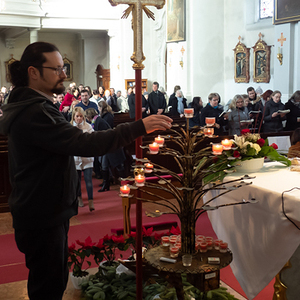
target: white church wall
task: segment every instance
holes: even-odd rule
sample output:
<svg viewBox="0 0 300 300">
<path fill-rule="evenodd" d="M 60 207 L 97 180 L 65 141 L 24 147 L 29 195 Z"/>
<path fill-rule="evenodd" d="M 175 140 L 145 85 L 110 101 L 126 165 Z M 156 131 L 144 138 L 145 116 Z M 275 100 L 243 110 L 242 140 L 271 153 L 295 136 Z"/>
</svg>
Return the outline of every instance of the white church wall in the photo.
<svg viewBox="0 0 300 300">
<path fill-rule="evenodd" d="M 254 16 L 256 7 L 254 1 L 244 0 L 227 1 L 224 10 L 224 41 L 224 93 L 223 98 L 225 103 L 236 94 L 246 94 L 247 87 L 252 86 L 256 89 L 260 86 L 265 91 L 268 89 L 273 89 L 274 83 L 274 57 L 277 53 L 273 47 L 271 47 L 271 53 L 270 68 L 271 78 L 269 83 L 257 83 L 253 82 L 253 72 L 254 68 L 253 53 L 253 47 L 259 38 L 258 34 L 261 32 L 263 35 L 262 39 L 269 45 L 274 45 L 274 27 L 271 23 L 271 20 L 267 20 L 267 25 L 265 21 L 261 25 L 256 23 Z M 245 44 L 250 50 L 250 79 L 249 83 L 234 83 L 234 54 L 233 50 L 238 42 L 238 37 L 241 36 L 242 38 L 241 42 Z M 251 24 L 249 23 L 250 18 L 254 22 Z"/>
</svg>

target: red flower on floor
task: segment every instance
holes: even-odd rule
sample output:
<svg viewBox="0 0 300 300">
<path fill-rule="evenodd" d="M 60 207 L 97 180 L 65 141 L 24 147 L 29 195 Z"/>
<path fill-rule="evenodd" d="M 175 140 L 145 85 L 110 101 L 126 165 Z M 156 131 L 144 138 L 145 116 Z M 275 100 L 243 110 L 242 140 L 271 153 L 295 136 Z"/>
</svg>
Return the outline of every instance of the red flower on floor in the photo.
<svg viewBox="0 0 300 300">
<path fill-rule="evenodd" d="M 261 138 L 258 140 L 257 139 L 257 144 L 261 147 L 265 144 L 265 140 Z"/>
<path fill-rule="evenodd" d="M 117 236 L 113 235 L 112 238 L 113 242 L 117 244 L 121 243 L 125 243 L 125 240 L 123 235 Z"/>
<path fill-rule="evenodd" d="M 151 235 L 153 232 L 153 227 L 151 227 L 147 229 L 144 227 L 143 228 L 143 235 L 146 236 L 151 236 Z"/>
<path fill-rule="evenodd" d="M 270 146 L 274 148 L 276 151 L 278 148 L 277 144 L 273 143 L 270 145 Z"/>
<path fill-rule="evenodd" d="M 251 132 L 250 131 L 249 129 L 243 129 L 241 132 L 242 135 L 244 135 Z"/>
<path fill-rule="evenodd" d="M 233 153 L 233 155 L 236 159 L 237 158 L 241 156 L 239 151 L 235 150 Z"/>
<path fill-rule="evenodd" d="M 93 243 L 91 238 L 90 236 L 86 238 L 85 241 L 86 242 L 81 242 L 78 240 L 76 240 L 76 243 L 81 246 L 82 246 L 83 249 L 89 249 L 93 247 L 91 246 L 93 246 L 97 243 Z"/>
<path fill-rule="evenodd" d="M 173 226 L 172 227 L 170 231 L 171 234 L 176 235 L 180 235 L 181 233 L 181 231 L 178 225 L 176 228 Z"/>
</svg>

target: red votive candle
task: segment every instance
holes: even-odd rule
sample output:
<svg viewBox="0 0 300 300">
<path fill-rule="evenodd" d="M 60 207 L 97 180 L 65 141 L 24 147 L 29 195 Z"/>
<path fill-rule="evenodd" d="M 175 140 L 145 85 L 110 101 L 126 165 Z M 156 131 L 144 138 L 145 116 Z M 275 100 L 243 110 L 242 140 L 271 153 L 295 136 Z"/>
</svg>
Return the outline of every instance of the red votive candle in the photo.
<svg viewBox="0 0 300 300">
<path fill-rule="evenodd" d="M 212 250 L 213 246 L 213 241 L 211 240 L 206 240 L 207 246 L 207 250 Z"/>
<path fill-rule="evenodd" d="M 145 163 L 145 173 L 151 173 L 153 170 L 153 164 L 149 163 Z"/>
<path fill-rule="evenodd" d="M 159 145 L 155 142 L 151 144 L 149 144 L 150 153 L 153 154 L 157 154 L 159 150 Z"/>
<path fill-rule="evenodd" d="M 220 244 L 220 243 L 224 242 L 222 240 L 218 239 L 214 241 L 214 246 L 216 250 L 219 250 Z"/>
<path fill-rule="evenodd" d="M 130 187 L 129 189 L 128 185 L 124 185 L 120 187 L 120 192 L 122 196 L 128 196 L 130 192 Z"/>
<path fill-rule="evenodd" d="M 212 151 L 214 155 L 221 155 L 223 150 L 223 146 L 220 144 L 213 144 L 212 147 Z"/>
<path fill-rule="evenodd" d="M 207 246 L 208 246 L 207 242 L 200 242 L 198 245 L 200 252 L 207 252 Z"/>
<path fill-rule="evenodd" d="M 193 118 L 194 114 L 194 109 L 192 108 L 188 108 L 184 109 L 184 114 L 186 118 Z"/>
<path fill-rule="evenodd" d="M 226 253 L 227 251 L 228 245 L 229 244 L 225 242 L 221 242 L 219 246 L 219 251 L 222 253 Z"/>
<path fill-rule="evenodd" d="M 170 243 L 171 245 L 175 245 L 177 242 L 177 236 L 175 237 L 170 237 Z"/>
<path fill-rule="evenodd" d="M 160 146 L 158 147 L 163 147 L 164 143 L 164 138 L 162 138 L 159 134 L 158 137 L 155 138 L 155 142 Z"/>
<path fill-rule="evenodd" d="M 167 247 L 168 247 L 170 243 L 169 241 L 169 239 L 170 241 L 169 236 L 165 236 L 161 237 L 162 246 Z"/>
<path fill-rule="evenodd" d="M 144 187 L 145 178 L 146 177 L 140 174 L 136 176 L 135 175 L 135 180 L 136 186 L 142 187 L 143 185 Z"/>
<path fill-rule="evenodd" d="M 214 132 L 214 128 L 207 127 L 203 129 L 203 131 L 204 135 L 209 136 L 213 136 Z"/>
<path fill-rule="evenodd" d="M 171 258 L 175 258 L 178 257 L 179 252 L 179 248 L 175 246 L 171 246 L 173 247 L 170 247 L 170 256 Z"/>
<path fill-rule="evenodd" d="M 179 242 L 177 242 L 174 246 L 180 249 L 181 249 L 181 243 Z"/>
<path fill-rule="evenodd" d="M 223 140 L 222 139 L 221 143 L 223 147 L 224 150 L 230 150 L 232 145 L 232 141 L 227 139 Z"/>
<path fill-rule="evenodd" d="M 216 121 L 215 117 L 206 117 L 205 120 L 205 122 L 208 127 L 212 127 L 215 123 Z"/>
</svg>

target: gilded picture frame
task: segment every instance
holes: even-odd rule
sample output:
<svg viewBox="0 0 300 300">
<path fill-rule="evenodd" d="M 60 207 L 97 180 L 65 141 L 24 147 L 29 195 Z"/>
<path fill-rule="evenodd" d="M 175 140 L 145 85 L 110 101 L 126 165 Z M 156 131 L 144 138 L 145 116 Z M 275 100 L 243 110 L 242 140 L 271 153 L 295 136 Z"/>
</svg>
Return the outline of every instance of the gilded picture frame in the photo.
<svg viewBox="0 0 300 300">
<path fill-rule="evenodd" d="M 186 5 L 186 0 L 167 0 L 167 11 L 166 16 L 167 22 L 167 26 L 166 30 L 167 34 L 167 42 L 176 42 L 185 41 L 186 39 L 186 11 L 185 13 Z"/>
<path fill-rule="evenodd" d="M 269 83 L 270 79 L 270 62 L 271 46 L 269 46 L 260 38 L 253 47 L 254 55 L 253 59 L 254 59 L 253 81 L 259 83 Z"/>
<path fill-rule="evenodd" d="M 7 61 L 5 61 L 6 77 L 6 82 L 11 82 L 10 70 L 10 66 L 12 63 L 16 61 L 17 60 L 13 58 L 13 55 L 11 55 L 11 58 Z"/>
<path fill-rule="evenodd" d="M 72 81 L 73 79 L 73 62 L 70 60 L 65 56 L 63 59 L 64 64 L 64 68 L 65 67 L 67 68 L 66 73 L 67 79 L 66 77 L 65 81 Z"/>
<path fill-rule="evenodd" d="M 274 9 L 273 20 L 273 24 L 279 24 L 300 21 L 300 9 L 299 0 L 274 0 Z"/>
<path fill-rule="evenodd" d="M 250 48 L 247 48 L 244 44 L 239 41 L 233 50 L 234 52 L 234 79 L 236 83 L 249 83 L 250 79 L 249 65 L 250 53 Z"/>
</svg>

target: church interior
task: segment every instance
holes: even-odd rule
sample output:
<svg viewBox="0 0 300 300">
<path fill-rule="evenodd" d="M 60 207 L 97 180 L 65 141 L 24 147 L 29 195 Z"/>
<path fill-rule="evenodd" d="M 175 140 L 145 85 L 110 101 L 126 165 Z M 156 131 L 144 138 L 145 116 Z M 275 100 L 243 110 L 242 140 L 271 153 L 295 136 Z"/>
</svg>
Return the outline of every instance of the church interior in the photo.
<svg viewBox="0 0 300 300">
<path fill-rule="evenodd" d="M 158 81 L 160 90 L 168 100 L 176 85 L 180 85 L 183 96 L 190 104 L 194 97 L 201 97 L 204 107 L 209 101 L 208 96 L 212 93 L 218 93 L 220 105 L 224 106 L 237 94 L 247 94 L 247 88 L 252 87 L 261 94 L 267 90 L 280 91 L 282 104 L 286 103 L 296 91 L 300 89 L 300 5 L 298 0 L 291 1 L 277 0 L 266 1 L 258 0 L 166 0 L 164 6 L 159 9 L 153 6 L 157 1 L 140 0 L 145 2 L 147 6 L 154 14 L 155 20 L 149 18 L 144 12 L 142 21 L 144 65 L 142 72 L 142 84 L 143 92 L 151 93 L 153 84 Z M 9 64 L 20 59 L 24 49 L 29 44 L 40 41 L 56 44 L 67 67 L 67 78 L 64 83 L 66 88 L 72 83 L 81 84 L 95 90 L 102 86 L 106 89 L 113 88 L 125 95 L 126 90 L 135 84 L 135 72 L 131 58 L 134 47 L 134 38 L 131 15 L 127 18 L 122 18 L 124 11 L 128 8 L 128 4 L 111 5 L 109 0 L 64 1 L 54 0 L 0 0 L 0 87 L 10 88 L 9 75 Z M 12 222 L 7 203 L 10 190 L 7 171 L 7 140 L 0 135 L 0 165 L 2 169 L 0 183 L 0 233 L 1 249 L 5 248 L 5 259 L 0 259 L 0 298 L 8 300 L 27 300 L 26 284 L 27 272 L 24 258 L 14 243 Z M 123 213 L 120 197 L 116 196 L 119 190 L 119 185 L 112 185 L 111 190 L 95 196 L 95 213 L 88 212 L 87 203 L 71 221 L 69 242 L 77 240 L 76 226 L 83 226 L 80 230 L 80 238 L 109 233 L 111 229 L 123 226 Z M 293 288 L 283 296 L 274 294 L 274 278 L 280 269 L 270 268 L 271 277 L 259 291 L 243 291 L 246 282 L 238 282 L 230 269 L 221 274 L 221 281 L 237 299 L 272 300 L 294 300 L 299 299 L 300 288 L 294 283 L 299 281 L 299 271 L 293 269 L 292 275 L 284 275 Z M 82 299 L 79 291 L 69 282 L 63 300 Z M 98 189 L 99 181 L 93 178 L 93 189 Z M 135 208 L 132 208 L 131 217 L 133 224 L 135 220 Z M 207 234 L 216 235 L 210 224 Z M 300 242 L 299 237 L 295 237 L 293 247 Z M 299 266 L 299 255 L 292 261 Z M 174 222 L 174 218 L 165 218 L 164 222 Z M 154 222 L 142 216 L 144 222 Z M 203 223 L 208 225 L 209 219 L 205 217 Z M 298 236 L 297 231 L 293 229 L 293 236 Z M 287 18 L 281 10 L 283 4 Z M 118 116 L 118 122 L 122 122 L 122 118 Z M 128 0 L 119 3 L 133 2 Z M 85 188 L 82 193 L 86 197 Z M 283 239 L 278 242 L 288 242 Z"/>
</svg>

